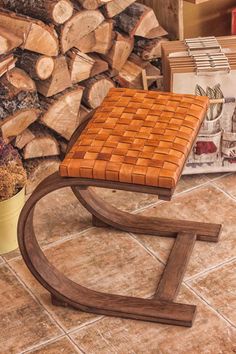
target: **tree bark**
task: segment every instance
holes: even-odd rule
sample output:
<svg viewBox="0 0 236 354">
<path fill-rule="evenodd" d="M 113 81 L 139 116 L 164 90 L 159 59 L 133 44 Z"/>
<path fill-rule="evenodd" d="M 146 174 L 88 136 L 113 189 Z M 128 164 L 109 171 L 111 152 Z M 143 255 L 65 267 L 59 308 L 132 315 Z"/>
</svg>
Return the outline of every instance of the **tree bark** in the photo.
<svg viewBox="0 0 236 354">
<path fill-rule="evenodd" d="M 85 88 L 83 98 L 83 103 L 88 107 L 92 109 L 94 109 L 100 106 L 102 102 L 111 88 L 115 86 L 113 81 L 104 75 L 99 75 L 95 77 L 87 80 L 86 80 L 83 84 Z"/>
<path fill-rule="evenodd" d="M 0 111 L 0 121 L 12 115 L 16 112 L 23 109 L 38 108 L 38 97 L 34 83 L 31 79 L 25 72 L 18 68 L 14 68 L 1 77 L 0 82 L 0 98 L 1 102 Z"/>
<path fill-rule="evenodd" d="M 17 36 L 23 40 L 23 48 L 38 53 L 50 56 L 57 56 L 59 51 L 59 46 L 58 39 L 56 33 L 53 28 L 44 24 L 42 21 L 37 20 L 24 16 L 18 15 L 14 13 L 0 9 L 0 23 L 2 27 L 6 28 Z"/>
<path fill-rule="evenodd" d="M 113 0 L 108 2 L 103 6 L 102 11 L 105 17 L 112 18 L 117 15 L 124 11 L 127 7 L 134 3 L 137 0 Z"/>
<path fill-rule="evenodd" d="M 34 126 L 36 127 L 31 127 L 32 132 L 35 136 L 35 138 L 27 144 L 24 148 L 23 153 L 23 157 L 25 160 L 35 158 L 51 156 L 58 156 L 60 153 L 59 147 L 57 141 L 52 135 L 51 133 L 44 128 L 44 129 L 39 125 Z"/>
<path fill-rule="evenodd" d="M 151 61 L 158 58 L 161 58 L 161 49 L 162 43 L 167 41 L 167 38 L 161 37 L 157 37 L 159 38 L 151 39 L 138 39 L 135 44 L 134 48 L 134 52 L 138 55 L 144 60 L 148 60 Z"/>
<path fill-rule="evenodd" d="M 160 36 L 166 35 L 167 33 L 160 25 L 152 9 L 142 4 L 136 2 L 128 7 L 123 12 L 116 16 L 114 18 L 116 22 L 116 26 L 123 31 L 131 36 L 138 36 L 146 38 L 154 38 Z"/>
<path fill-rule="evenodd" d="M 24 167 L 25 167 L 27 172 L 28 178 L 26 186 L 26 194 L 31 194 L 39 184 L 41 182 L 47 177 L 57 171 L 58 171 L 59 167 L 60 161 L 58 157 L 51 157 L 46 158 L 38 158 L 30 160 L 26 160 L 24 163 Z"/>
<path fill-rule="evenodd" d="M 45 80 L 49 78 L 52 74 L 54 69 L 54 59 L 51 57 L 30 52 L 26 51 L 22 51 L 18 57 L 18 59 L 17 66 L 21 68 L 29 74 L 32 79 L 37 80 Z"/>
<path fill-rule="evenodd" d="M 56 24 L 62 24 L 66 22 L 72 16 L 73 12 L 73 4 L 68 0 L 8 0 L 3 0 L 4 7 L 12 11 L 39 19 L 45 22 L 53 22 Z"/>
</svg>

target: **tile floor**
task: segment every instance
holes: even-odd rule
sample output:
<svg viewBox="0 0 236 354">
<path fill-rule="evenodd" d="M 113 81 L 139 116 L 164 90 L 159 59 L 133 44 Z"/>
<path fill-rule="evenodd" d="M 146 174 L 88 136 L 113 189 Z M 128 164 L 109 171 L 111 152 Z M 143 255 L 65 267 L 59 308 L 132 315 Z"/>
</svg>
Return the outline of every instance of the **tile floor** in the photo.
<svg viewBox="0 0 236 354">
<path fill-rule="evenodd" d="M 116 191 L 100 191 L 106 199 L 123 209 L 139 214 L 155 215 L 225 223 L 220 242 L 216 244 L 197 242 L 179 295 L 177 300 L 198 305 L 198 310 L 196 321 L 191 329 L 186 328 L 99 316 L 80 312 L 67 308 L 55 307 L 51 305 L 49 295 L 34 279 L 25 266 L 18 251 L 0 257 L 0 354 L 15 353 L 114 354 L 225 354 L 236 353 L 236 173 L 227 175 L 213 175 L 187 176 L 182 178 L 172 203 L 159 202 L 156 197 Z M 50 261 L 70 278 L 93 289 L 127 295 L 150 297 L 154 292 L 173 243 L 171 239 L 131 234 L 110 229 L 96 229 L 91 226 L 90 216 L 78 203 L 69 189 L 64 189 L 45 198 L 37 208 L 37 219 L 35 225 L 40 243 Z"/>
</svg>

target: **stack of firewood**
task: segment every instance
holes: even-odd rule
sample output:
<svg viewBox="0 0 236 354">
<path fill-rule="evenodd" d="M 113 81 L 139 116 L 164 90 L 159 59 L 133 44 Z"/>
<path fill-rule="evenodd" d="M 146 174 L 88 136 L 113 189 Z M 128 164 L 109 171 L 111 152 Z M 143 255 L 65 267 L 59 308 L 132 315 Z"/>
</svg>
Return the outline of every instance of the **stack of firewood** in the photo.
<svg viewBox="0 0 236 354">
<path fill-rule="evenodd" d="M 160 74 L 158 67 L 152 63 L 161 56 L 161 43 L 166 40 L 166 31 L 160 26 L 152 9 L 132 0 L 0 0 L 0 132 L 5 141 L 10 141 L 20 150 L 34 185 L 43 176 L 58 167 L 59 159 L 73 133 L 89 111 L 99 106 L 111 87 L 118 86 L 136 88 L 143 88 L 143 70 L 151 80 L 147 83 L 151 85 Z"/>
</svg>

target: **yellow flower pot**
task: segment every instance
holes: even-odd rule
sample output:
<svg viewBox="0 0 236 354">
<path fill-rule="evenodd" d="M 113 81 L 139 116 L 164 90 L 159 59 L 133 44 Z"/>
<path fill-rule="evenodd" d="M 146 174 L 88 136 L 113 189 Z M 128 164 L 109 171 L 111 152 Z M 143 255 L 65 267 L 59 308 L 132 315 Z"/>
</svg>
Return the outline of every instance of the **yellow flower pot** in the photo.
<svg viewBox="0 0 236 354">
<path fill-rule="evenodd" d="M 22 208 L 23 208 L 25 200 L 25 188 L 24 188 L 10 199 L 0 202 L 0 254 L 7 253 L 14 250 L 18 247 L 17 236 L 17 225 L 19 216 Z"/>
</svg>

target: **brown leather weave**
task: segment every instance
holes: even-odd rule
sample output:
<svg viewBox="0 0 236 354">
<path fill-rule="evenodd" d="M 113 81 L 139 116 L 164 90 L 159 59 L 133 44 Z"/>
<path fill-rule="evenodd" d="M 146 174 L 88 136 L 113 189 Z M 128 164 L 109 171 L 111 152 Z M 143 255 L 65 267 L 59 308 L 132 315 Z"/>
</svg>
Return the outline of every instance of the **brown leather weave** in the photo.
<svg viewBox="0 0 236 354">
<path fill-rule="evenodd" d="M 198 132 L 208 106 L 208 98 L 190 95 L 183 95 L 161 92 L 114 88 L 110 92 L 96 112 L 91 120 L 60 166 L 60 174 L 65 177 L 77 177 L 129 183 L 172 189 L 176 186 L 186 160 Z"/>
</svg>

